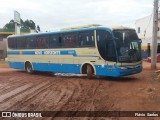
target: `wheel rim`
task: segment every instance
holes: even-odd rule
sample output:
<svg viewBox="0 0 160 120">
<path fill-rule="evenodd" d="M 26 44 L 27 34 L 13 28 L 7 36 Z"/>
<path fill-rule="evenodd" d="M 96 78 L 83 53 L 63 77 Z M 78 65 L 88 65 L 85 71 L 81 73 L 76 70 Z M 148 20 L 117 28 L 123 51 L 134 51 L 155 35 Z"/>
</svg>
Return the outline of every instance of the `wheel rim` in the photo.
<svg viewBox="0 0 160 120">
<path fill-rule="evenodd" d="M 27 65 L 27 72 L 30 73 L 31 73 L 32 69 L 33 68 L 29 65 Z"/>
</svg>

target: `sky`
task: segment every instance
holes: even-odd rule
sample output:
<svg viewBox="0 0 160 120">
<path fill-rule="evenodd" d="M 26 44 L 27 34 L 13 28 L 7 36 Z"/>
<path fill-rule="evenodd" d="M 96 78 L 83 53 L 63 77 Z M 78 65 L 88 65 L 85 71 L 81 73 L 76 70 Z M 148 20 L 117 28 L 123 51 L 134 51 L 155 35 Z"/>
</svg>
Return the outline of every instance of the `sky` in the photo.
<svg viewBox="0 0 160 120">
<path fill-rule="evenodd" d="M 68 27 L 91 24 L 112 25 L 121 25 L 134 28 L 135 26 L 135 22 L 136 20 L 152 14 L 153 8 L 153 0 L 0 0 L 0 28 L 1 28 L 12 19 L 14 19 L 14 10 L 18 11 L 21 15 L 22 20 L 30 19 L 32 20 L 37 24 L 35 25 L 39 25 L 42 31 L 53 31 Z"/>
</svg>

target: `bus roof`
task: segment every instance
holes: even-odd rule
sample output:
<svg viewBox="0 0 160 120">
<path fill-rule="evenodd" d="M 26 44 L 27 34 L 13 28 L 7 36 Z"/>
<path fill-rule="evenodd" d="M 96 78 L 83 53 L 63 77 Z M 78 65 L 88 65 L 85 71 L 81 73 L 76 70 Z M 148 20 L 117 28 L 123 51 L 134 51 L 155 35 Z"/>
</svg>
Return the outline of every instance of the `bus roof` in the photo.
<svg viewBox="0 0 160 120">
<path fill-rule="evenodd" d="M 25 37 L 29 36 L 42 35 L 57 34 L 65 33 L 72 32 L 78 32 L 86 30 L 96 30 L 101 29 L 110 31 L 117 30 L 121 30 L 126 29 L 135 30 L 132 28 L 121 26 L 104 26 L 96 24 L 90 24 L 92 25 L 80 26 L 74 27 L 61 29 L 60 31 L 51 32 L 47 32 L 35 33 L 28 34 L 18 35 L 12 35 L 8 36 L 8 38 L 12 37 L 16 37 L 27 36 Z"/>
<path fill-rule="evenodd" d="M 90 28 L 102 26 L 103 25 L 95 24 L 88 24 L 90 25 L 77 26 L 65 28 L 61 29 L 61 31 L 68 30 L 72 30 L 86 28 Z"/>
<path fill-rule="evenodd" d="M 134 28 L 127 27 L 123 26 L 109 26 L 107 27 L 113 30 L 124 30 L 125 29 L 134 30 Z"/>
</svg>

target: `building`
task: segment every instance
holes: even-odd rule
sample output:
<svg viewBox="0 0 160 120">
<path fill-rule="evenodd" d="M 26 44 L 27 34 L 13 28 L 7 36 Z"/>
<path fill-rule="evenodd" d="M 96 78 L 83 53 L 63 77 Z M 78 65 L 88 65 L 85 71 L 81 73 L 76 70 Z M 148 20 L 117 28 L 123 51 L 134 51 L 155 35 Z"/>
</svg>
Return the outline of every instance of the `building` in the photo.
<svg viewBox="0 0 160 120">
<path fill-rule="evenodd" d="M 136 28 L 136 32 L 137 32 L 139 38 L 142 39 L 142 51 L 143 55 L 142 53 L 143 56 L 141 57 L 146 58 L 149 56 L 150 56 L 151 50 L 152 39 L 153 25 L 153 14 L 151 15 L 147 16 L 143 18 L 136 20 L 135 24 Z M 158 31 L 158 37 L 157 41 L 158 45 L 157 48 L 157 52 L 160 53 L 160 18 L 159 16 L 158 24 L 158 28 L 157 33 Z"/>
<path fill-rule="evenodd" d="M 0 29 L 0 60 L 3 59 L 5 59 L 7 55 L 7 51 L 6 53 L 7 49 L 7 37 L 10 35 L 12 35 L 16 33 L 14 31 L 16 30 L 12 29 Z M 21 34 L 25 34 L 30 33 L 30 30 L 26 29 L 22 29 L 21 32 Z"/>
</svg>

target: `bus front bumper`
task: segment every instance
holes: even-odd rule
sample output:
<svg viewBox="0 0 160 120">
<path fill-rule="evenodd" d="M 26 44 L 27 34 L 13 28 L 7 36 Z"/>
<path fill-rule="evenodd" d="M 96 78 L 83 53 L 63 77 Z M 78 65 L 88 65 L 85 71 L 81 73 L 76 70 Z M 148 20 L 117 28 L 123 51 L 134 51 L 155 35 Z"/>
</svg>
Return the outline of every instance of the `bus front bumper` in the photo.
<svg viewBox="0 0 160 120">
<path fill-rule="evenodd" d="M 107 66 L 107 65 L 102 67 L 99 65 L 100 66 L 95 66 L 96 70 L 96 75 L 103 76 L 108 76 L 117 77 L 126 76 L 139 73 L 142 71 L 142 67 L 141 66 L 134 68 L 126 68 L 122 67 L 124 68 L 117 66 Z"/>
<path fill-rule="evenodd" d="M 142 67 L 136 67 L 138 68 L 126 69 L 120 69 L 119 67 L 119 76 L 125 76 L 139 73 L 142 71 Z"/>
</svg>

